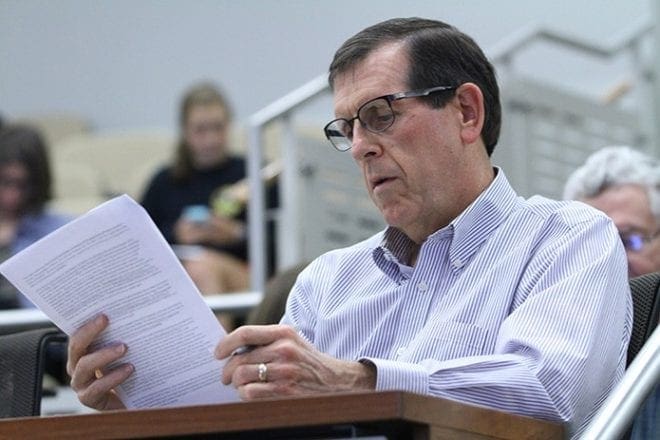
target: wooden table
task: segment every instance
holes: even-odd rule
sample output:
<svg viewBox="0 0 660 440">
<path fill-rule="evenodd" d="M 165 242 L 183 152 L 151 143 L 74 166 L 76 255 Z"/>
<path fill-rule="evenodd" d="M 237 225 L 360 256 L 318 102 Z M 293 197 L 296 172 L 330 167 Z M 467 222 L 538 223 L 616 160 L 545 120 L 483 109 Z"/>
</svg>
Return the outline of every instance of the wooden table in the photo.
<svg viewBox="0 0 660 440">
<path fill-rule="evenodd" d="M 453 401 L 401 392 L 348 393 L 286 399 L 276 399 L 228 404 L 145 410 L 113 411 L 89 414 L 18 418 L 0 420 L 0 439 L 32 438 L 187 438 L 264 439 L 343 438 L 379 435 L 389 439 L 559 439 L 563 437 L 563 429 L 561 425 L 468 405 Z"/>
</svg>

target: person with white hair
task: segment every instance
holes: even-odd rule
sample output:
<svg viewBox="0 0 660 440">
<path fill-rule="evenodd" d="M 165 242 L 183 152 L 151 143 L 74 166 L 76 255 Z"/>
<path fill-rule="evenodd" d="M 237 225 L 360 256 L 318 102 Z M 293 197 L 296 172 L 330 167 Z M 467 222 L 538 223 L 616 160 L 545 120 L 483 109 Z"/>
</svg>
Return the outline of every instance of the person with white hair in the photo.
<svg viewBox="0 0 660 440">
<path fill-rule="evenodd" d="M 564 199 L 580 200 L 602 211 L 612 219 L 619 231 L 627 253 L 630 277 L 660 271 L 660 161 L 646 154 L 627 146 L 610 146 L 597 151 L 588 158 L 583 166 L 574 171 L 567 181 L 564 190 Z M 657 386 L 640 410 L 633 426 L 632 439 L 637 440 L 656 438 L 660 426 L 656 420 L 660 411 L 660 390 Z"/>
<path fill-rule="evenodd" d="M 627 146 L 610 146 L 602 149 L 591 155 L 581 167 L 574 171 L 567 181 L 564 191 L 564 199 L 580 200 L 602 211 L 612 219 L 618 229 L 627 252 L 630 277 L 660 271 L 660 161 L 646 154 Z"/>
</svg>

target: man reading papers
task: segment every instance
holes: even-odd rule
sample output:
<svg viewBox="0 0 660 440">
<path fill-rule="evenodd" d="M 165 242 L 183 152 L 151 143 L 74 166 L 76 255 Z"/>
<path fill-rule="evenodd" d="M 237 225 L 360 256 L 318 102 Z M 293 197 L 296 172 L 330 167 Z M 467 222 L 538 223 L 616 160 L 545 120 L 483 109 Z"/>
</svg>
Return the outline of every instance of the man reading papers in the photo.
<svg viewBox="0 0 660 440">
<path fill-rule="evenodd" d="M 578 202 L 557 202 L 540 197 L 520 198 L 509 184 L 503 170 L 493 166 L 489 158 L 498 140 L 501 112 L 494 69 L 471 37 L 440 21 L 412 18 L 387 20 L 351 36 L 337 52 L 329 70 L 336 118 L 326 125 L 325 134 L 336 149 L 350 153 L 362 171 L 368 191 L 389 226 L 384 231 L 363 242 L 322 255 L 300 274 L 290 296 L 281 325 L 240 327 L 221 340 L 214 354 L 226 361 L 221 381 L 237 390 L 242 399 L 344 391 L 396 389 L 447 398 L 537 418 L 565 422 L 571 435 L 578 435 L 623 375 L 632 317 L 625 253 L 614 224 L 603 214 Z M 96 350 L 89 344 L 116 324 L 102 317 L 82 327 L 71 339 L 69 366 L 73 386 L 83 403 L 101 409 L 122 406 L 112 391 L 141 370 L 125 357 L 146 347 L 119 345 Z M 254 349 L 238 355 L 231 355 L 241 345 Z"/>
</svg>

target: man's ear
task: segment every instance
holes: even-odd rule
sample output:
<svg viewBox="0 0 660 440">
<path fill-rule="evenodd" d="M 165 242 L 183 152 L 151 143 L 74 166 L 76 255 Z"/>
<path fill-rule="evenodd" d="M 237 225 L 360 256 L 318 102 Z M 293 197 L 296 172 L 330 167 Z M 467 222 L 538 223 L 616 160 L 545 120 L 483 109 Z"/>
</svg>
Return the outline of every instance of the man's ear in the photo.
<svg viewBox="0 0 660 440">
<path fill-rule="evenodd" d="M 483 95 L 480 89 L 476 84 L 467 82 L 463 84 L 457 89 L 456 94 L 461 111 L 462 118 L 461 125 L 461 138 L 465 144 L 471 144 L 475 142 L 480 138 L 484 123 L 485 116 L 484 101 Z"/>
</svg>

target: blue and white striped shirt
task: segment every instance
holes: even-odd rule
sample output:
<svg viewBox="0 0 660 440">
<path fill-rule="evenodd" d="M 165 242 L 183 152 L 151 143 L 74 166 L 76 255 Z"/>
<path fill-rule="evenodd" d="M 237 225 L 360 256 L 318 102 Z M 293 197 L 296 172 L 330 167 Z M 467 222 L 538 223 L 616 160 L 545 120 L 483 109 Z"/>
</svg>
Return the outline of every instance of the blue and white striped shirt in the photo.
<svg viewBox="0 0 660 440">
<path fill-rule="evenodd" d="M 390 228 L 356 245 L 326 253 L 314 261 L 300 275 L 290 295 L 282 323 L 292 325 L 319 350 L 343 360 L 369 360 L 377 367 L 377 390 L 400 390 L 443 397 L 542 419 L 567 422 L 571 435 L 579 432 L 623 375 L 632 322 L 632 306 L 628 283 L 626 256 L 614 224 L 603 214 L 578 202 L 558 202 L 536 196 L 526 200 L 517 196 L 500 169 L 491 185 L 452 223 L 430 235 L 422 245 L 413 268 L 405 268 L 413 244 L 398 229 Z"/>
</svg>

